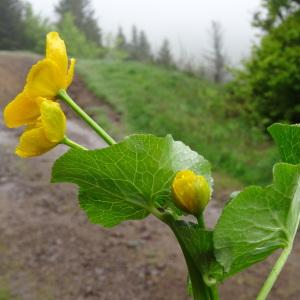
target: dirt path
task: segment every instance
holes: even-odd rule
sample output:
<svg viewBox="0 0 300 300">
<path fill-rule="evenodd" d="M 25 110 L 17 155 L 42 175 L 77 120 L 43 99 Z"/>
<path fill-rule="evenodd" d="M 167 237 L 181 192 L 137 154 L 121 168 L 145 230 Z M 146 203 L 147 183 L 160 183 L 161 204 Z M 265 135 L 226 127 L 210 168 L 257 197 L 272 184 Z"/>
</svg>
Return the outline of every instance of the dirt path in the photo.
<svg viewBox="0 0 300 300">
<path fill-rule="evenodd" d="M 8 289 L 13 293 L 11 299 L 28 300 L 121 300 L 181 300 L 188 299 L 185 292 L 186 270 L 180 250 L 168 228 L 151 217 L 141 222 L 128 222 L 121 226 L 108 230 L 89 223 L 84 213 L 79 209 L 76 199 L 76 188 L 71 185 L 53 185 L 49 183 L 52 163 L 65 149 L 63 145 L 39 158 L 22 160 L 16 157 L 13 153 L 18 137 L 17 131 L 5 129 L 1 120 L 0 128 L 0 300 L 7 300 L 1 298 L 1 290 Z M 22 87 L 25 75 L 35 58 L 30 55 L 1 53 L 0 58 L 0 108 L 9 101 Z M 222 300 L 238 299 L 253 299 L 266 273 L 267 264 L 255 266 L 249 271 L 237 277 L 222 287 Z M 297 277 L 300 273 L 300 265 L 299 260 L 300 244 L 298 239 L 296 250 L 290 259 L 288 267 L 282 275 L 270 299 L 279 300 L 285 299 L 294 300 L 299 299 L 300 288 L 297 283 Z M 98 138 L 78 120 L 71 118 L 67 128 L 71 137 L 81 143 L 91 147 L 103 147 Z M 84 107 L 101 103 L 85 89 L 81 81 L 77 78 L 71 91 Z M 213 225 L 220 209 L 214 203 L 208 210 L 208 222 Z M 102 104 L 112 120 L 118 121 L 118 117 L 106 104 Z"/>
</svg>

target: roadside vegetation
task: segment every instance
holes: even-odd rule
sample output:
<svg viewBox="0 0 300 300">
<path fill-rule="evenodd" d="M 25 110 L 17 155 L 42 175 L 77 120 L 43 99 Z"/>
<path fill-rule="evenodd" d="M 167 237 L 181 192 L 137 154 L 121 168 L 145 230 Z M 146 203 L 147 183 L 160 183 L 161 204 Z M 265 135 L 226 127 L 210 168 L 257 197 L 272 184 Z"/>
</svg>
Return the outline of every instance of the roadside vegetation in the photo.
<svg viewBox="0 0 300 300">
<path fill-rule="evenodd" d="M 300 43 L 299 16 L 300 5 L 298 0 L 261 0 L 261 6 L 253 17 L 253 26 L 260 30 L 261 38 L 253 48 L 250 56 L 243 62 L 241 68 L 228 73 L 228 56 L 225 52 L 223 28 L 217 20 L 211 22 L 211 26 L 208 32 L 209 43 L 207 53 L 194 60 L 188 57 L 174 57 L 173 46 L 167 38 L 162 39 L 161 47 L 155 52 L 146 31 L 133 25 L 129 34 L 120 26 L 115 34 L 105 32 L 101 27 L 90 0 L 60 0 L 54 7 L 56 18 L 52 20 L 46 19 L 37 14 L 31 5 L 21 0 L 1 0 L 0 5 L 0 50 L 25 50 L 37 53 L 43 53 L 43 39 L 46 33 L 52 30 L 58 31 L 66 42 L 70 55 L 79 59 L 78 70 L 86 85 L 100 100 L 105 101 L 122 117 L 111 130 L 113 134 L 121 138 L 125 135 L 137 132 L 149 132 L 163 136 L 171 132 L 175 139 L 182 140 L 209 159 L 213 164 L 214 169 L 238 179 L 245 183 L 269 183 L 271 176 L 271 166 L 277 155 L 266 133 L 266 127 L 273 122 L 299 122 L 299 83 L 300 74 L 299 47 Z M 98 107 L 93 107 L 91 112 L 101 124 L 109 123 L 105 111 Z"/>
<path fill-rule="evenodd" d="M 122 115 L 122 125 L 125 129 L 125 134 L 146 132 L 163 136 L 169 133 L 176 139 L 183 141 L 212 161 L 215 170 L 224 171 L 246 183 L 268 183 L 271 177 L 271 166 L 275 158 L 275 150 L 270 144 L 267 136 L 238 116 L 233 117 L 227 116 L 227 108 L 224 99 L 225 94 L 224 88 L 206 80 L 197 78 L 175 70 L 167 70 L 154 65 L 128 61 L 104 60 L 80 60 L 77 67 L 79 73 L 89 89 L 100 99 L 107 101 L 118 112 Z M 101 116 L 95 117 L 101 123 Z M 102 111 L 97 110 L 96 115 Z"/>
<path fill-rule="evenodd" d="M 2 286 L 1 288 L 0 286 L 0 300 L 17 300 L 20 298 L 13 297 L 11 293 L 8 288 Z"/>
</svg>

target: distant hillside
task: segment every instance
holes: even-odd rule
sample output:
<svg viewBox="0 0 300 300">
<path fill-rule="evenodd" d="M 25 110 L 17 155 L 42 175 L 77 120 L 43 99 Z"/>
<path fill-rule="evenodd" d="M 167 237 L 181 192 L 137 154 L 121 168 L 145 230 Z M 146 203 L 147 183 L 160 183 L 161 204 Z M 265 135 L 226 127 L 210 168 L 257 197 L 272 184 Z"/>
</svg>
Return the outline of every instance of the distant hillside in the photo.
<svg viewBox="0 0 300 300">
<path fill-rule="evenodd" d="M 211 161 L 214 169 L 222 170 L 248 183 L 267 183 L 271 176 L 271 167 L 274 156 L 274 151 L 268 144 L 267 138 L 255 128 L 251 128 L 242 118 L 226 118 L 226 106 L 222 98 L 223 94 L 222 88 L 210 82 L 196 78 L 174 70 L 166 70 L 156 66 L 143 64 L 135 62 L 129 62 L 98 60 L 83 60 L 78 62 L 78 71 L 88 88 L 97 96 L 105 100 L 113 106 L 115 110 L 121 113 L 122 121 L 126 134 L 141 132 L 153 133 L 162 136 L 171 133 L 175 139 L 181 140 L 199 152 Z"/>
</svg>

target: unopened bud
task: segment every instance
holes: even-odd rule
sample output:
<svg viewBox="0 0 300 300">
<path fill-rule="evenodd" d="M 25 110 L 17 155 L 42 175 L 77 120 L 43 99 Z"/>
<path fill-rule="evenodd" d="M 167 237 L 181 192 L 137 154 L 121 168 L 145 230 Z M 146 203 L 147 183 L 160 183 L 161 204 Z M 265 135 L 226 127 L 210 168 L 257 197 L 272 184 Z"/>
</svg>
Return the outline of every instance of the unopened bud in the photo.
<svg viewBox="0 0 300 300">
<path fill-rule="evenodd" d="M 209 185 L 205 177 L 197 174 L 190 170 L 182 170 L 177 173 L 173 181 L 172 185 L 172 189 L 173 199 L 176 206 L 182 210 L 197 217 L 204 209 L 208 203 L 210 199 L 211 195 L 211 190 Z"/>
</svg>

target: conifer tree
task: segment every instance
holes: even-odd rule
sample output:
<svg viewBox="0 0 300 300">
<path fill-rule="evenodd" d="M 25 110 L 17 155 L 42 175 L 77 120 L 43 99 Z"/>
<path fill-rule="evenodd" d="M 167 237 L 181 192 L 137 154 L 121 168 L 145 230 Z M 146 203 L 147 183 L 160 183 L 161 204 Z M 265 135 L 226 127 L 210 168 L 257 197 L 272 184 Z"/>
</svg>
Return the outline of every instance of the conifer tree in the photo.
<svg viewBox="0 0 300 300">
<path fill-rule="evenodd" d="M 73 15 L 75 24 L 81 32 L 83 32 L 88 40 L 93 42 L 100 46 L 102 43 L 102 39 L 101 30 L 98 24 L 92 8 L 91 7 L 91 0 L 61 0 L 58 4 L 55 9 L 59 17 L 58 24 L 62 21 L 66 13 L 70 13 Z"/>
<path fill-rule="evenodd" d="M 18 0 L 1 0 L 0 3 L 0 49 L 6 49 L 8 50 L 19 49 L 23 47 L 24 37 L 24 32 L 22 16 L 23 8 L 22 2 Z"/>
<path fill-rule="evenodd" d="M 129 58 L 135 60 L 141 61 L 148 62 L 152 60 L 151 47 L 145 32 L 144 30 L 139 31 L 135 25 L 133 25 L 131 33 L 131 41 L 129 45 L 128 46 Z"/>
<path fill-rule="evenodd" d="M 116 38 L 116 45 L 119 50 L 124 51 L 128 51 L 128 48 L 127 41 L 122 28 L 123 27 L 119 26 L 118 31 Z"/>
<path fill-rule="evenodd" d="M 131 35 L 131 40 L 129 46 L 129 57 L 132 59 L 137 60 L 138 58 L 138 31 L 136 26 L 134 25 L 132 26 Z"/>
<path fill-rule="evenodd" d="M 173 59 L 172 54 L 170 48 L 170 44 L 168 39 L 164 39 L 164 40 L 160 49 L 158 53 L 157 62 L 157 63 L 167 67 L 170 67 L 173 63 Z"/>
<path fill-rule="evenodd" d="M 226 61 L 226 57 L 224 53 L 224 49 L 223 32 L 221 25 L 221 24 L 215 21 L 212 21 L 210 30 L 211 48 L 212 48 L 210 54 L 208 55 L 208 59 L 210 60 L 212 67 L 213 76 L 213 80 L 217 83 L 221 83 L 224 79 L 225 67 Z"/>
<path fill-rule="evenodd" d="M 58 27 L 60 34 L 64 40 L 66 44 L 68 49 L 68 53 L 72 56 L 80 58 L 80 57 L 87 58 L 98 58 L 101 54 L 101 48 L 91 41 L 87 40 L 87 38 L 83 32 L 79 30 L 75 24 L 74 17 L 70 12 L 65 14 Z"/>
<path fill-rule="evenodd" d="M 151 52 L 151 47 L 146 35 L 146 34 L 143 30 L 141 31 L 140 32 L 138 38 L 138 60 L 143 61 L 149 61 L 152 59 Z"/>
<path fill-rule="evenodd" d="M 34 12 L 31 4 L 28 2 L 24 4 L 23 21 L 25 37 L 22 49 L 32 50 L 31 51 L 39 53 L 43 53 L 45 48 L 44 41 L 46 34 L 52 30 L 53 30 L 53 27 L 49 20 L 42 17 Z"/>
<path fill-rule="evenodd" d="M 274 27 L 278 26 L 292 14 L 299 10 L 300 10 L 300 0 L 262 0 L 262 9 L 254 14 L 253 22 L 253 26 L 258 27 L 266 32 L 270 32 Z"/>
</svg>

